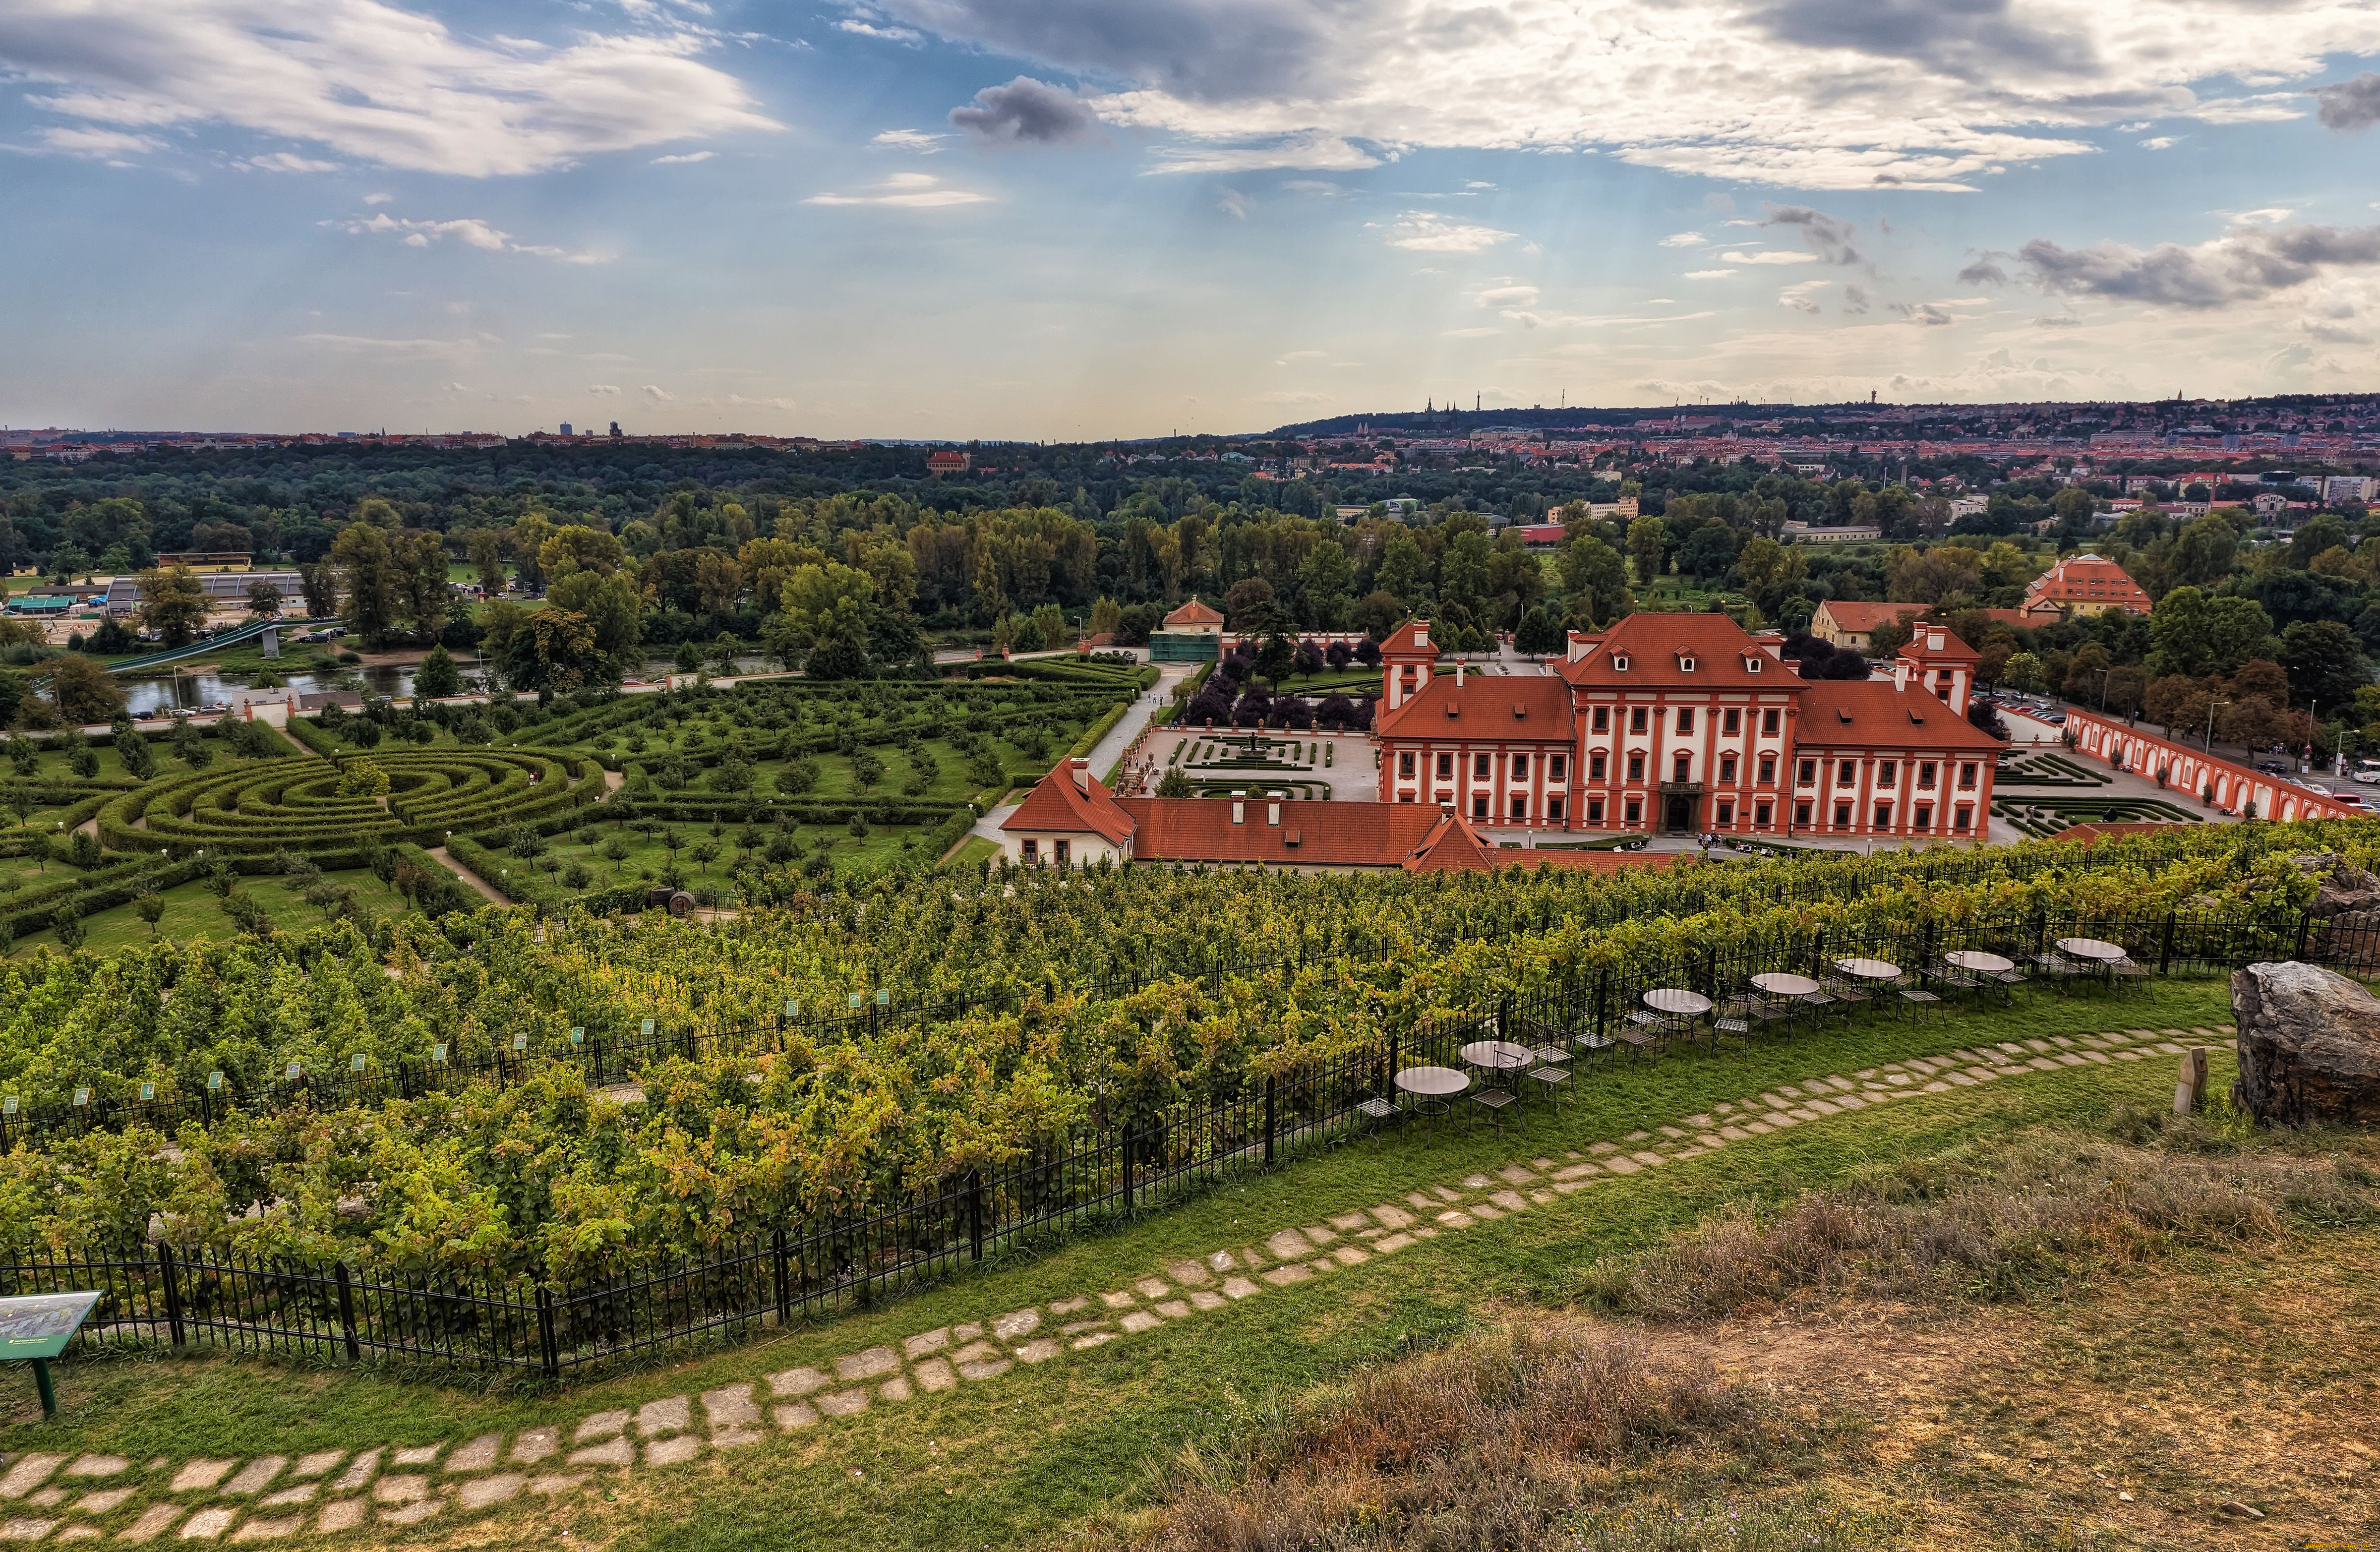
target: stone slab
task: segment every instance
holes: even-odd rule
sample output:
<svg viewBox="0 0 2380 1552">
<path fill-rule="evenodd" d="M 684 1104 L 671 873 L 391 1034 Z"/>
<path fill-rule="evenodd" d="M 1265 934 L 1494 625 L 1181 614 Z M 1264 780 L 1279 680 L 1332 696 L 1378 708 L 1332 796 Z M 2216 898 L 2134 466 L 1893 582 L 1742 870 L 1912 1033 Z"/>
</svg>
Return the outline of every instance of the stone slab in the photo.
<svg viewBox="0 0 2380 1552">
<path fill-rule="evenodd" d="M 1332 1256 L 1341 1265 L 1350 1267 L 1360 1265 L 1371 1259 L 1370 1253 L 1352 1245 L 1342 1245 L 1332 1251 Z M 1160 1313 L 1165 1313 L 1161 1305 Z"/>
<path fill-rule="evenodd" d="M 924 1357 L 949 1346 L 952 1333 L 947 1326 L 905 1339 L 903 1345 L 906 1356 L 913 1360 Z"/>
<path fill-rule="evenodd" d="M 549 1426 L 523 1430 L 514 1440 L 510 1458 L 515 1463 L 532 1464 L 544 1461 L 556 1453 L 560 1447 L 559 1429 Z"/>
<path fill-rule="evenodd" d="M 37 1488 L 63 1465 L 68 1458 L 61 1454 L 33 1452 L 21 1457 L 10 1466 L 5 1476 L 0 1476 L 0 1498 L 20 1498 Z M 228 1470 L 232 1462 L 224 1462 L 225 1470 Z"/>
<path fill-rule="evenodd" d="M 1202 1311 L 1208 1311 L 1221 1307 L 1228 1302 L 1222 1294 L 1209 1289 L 1198 1289 L 1191 1291 L 1188 1296 L 1193 1307 Z"/>
<path fill-rule="evenodd" d="M 827 1416 L 844 1416 L 854 1415 L 868 1409 L 870 1398 L 866 1388 L 856 1388 L 823 1394 L 819 1397 L 816 1403 L 820 1413 Z"/>
<path fill-rule="evenodd" d="M 457 1502 L 467 1510 L 483 1509 L 514 1497 L 526 1487 L 528 1479 L 523 1473 L 504 1473 L 463 1484 L 457 1493 Z"/>
<path fill-rule="evenodd" d="M 1135 1310 L 1125 1315 L 1120 1323 L 1123 1332 L 1135 1334 L 1156 1328 L 1162 1323 L 1158 1315 L 1147 1310 Z M 1272 1273 L 1267 1273 L 1268 1278 L 1273 1277 Z"/>
<path fill-rule="evenodd" d="M 816 1367 L 799 1366 L 771 1374 L 768 1377 L 771 1394 L 778 1398 L 805 1396 L 830 1384 L 830 1376 Z"/>
<path fill-rule="evenodd" d="M 1277 1286 L 1284 1286 L 1311 1279 L 1314 1274 L 1303 1264 L 1290 1263 L 1273 1268 L 1262 1274 L 1263 1280 Z M 1230 1286 L 1227 1282 L 1226 1292 L 1230 1291 Z"/>
<path fill-rule="evenodd" d="M 932 1358 L 917 1364 L 914 1370 L 917 1384 L 929 1392 L 941 1391 L 953 1388 L 957 1382 L 955 1372 L 949 1362 L 941 1358 Z"/>
<path fill-rule="evenodd" d="M 1292 1229 L 1279 1231 L 1268 1237 L 1264 1244 L 1274 1259 L 1284 1261 L 1293 1260 L 1312 1254 L 1313 1245 L 1299 1231 Z"/>
<path fill-rule="evenodd" d="M 897 1375 L 883 1382 L 878 1388 L 878 1399 L 888 1403 L 895 1403 L 908 1400 L 914 1393 L 909 1378 Z"/>
<path fill-rule="evenodd" d="M 174 1525 L 183 1512 L 183 1506 L 161 1501 L 152 1505 L 129 1526 L 118 1533 L 116 1540 L 139 1543 L 153 1540 Z"/>
<path fill-rule="evenodd" d="M 1119 1290 L 1101 1293 L 1099 1297 L 1104 1306 L 1110 1309 L 1123 1309 L 1133 1307 L 1137 1302 L 1136 1296 L 1128 1290 Z"/>
<path fill-rule="evenodd" d="M 199 1511 L 182 1524 L 177 1534 L 177 1540 L 212 1540 L 220 1538 L 230 1529 L 238 1511 L 231 1509 L 211 1509 Z"/>
<path fill-rule="evenodd" d="M 212 1491 L 232 1472 L 237 1461 L 200 1458 L 185 1462 L 169 1484 L 168 1492 Z"/>
<path fill-rule="evenodd" d="M 398 1508 L 382 1510 L 377 1517 L 383 1522 L 404 1525 L 410 1525 L 421 1522 L 438 1512 L 443 1505 L 434 1497 Z"/>
<path fill-rule="evenodd" d="M 466 1473 L 488 1470 L 498 1463 L 504 1440 L 502 1433 L 489 1433 L 478 1437 L 456 1448 L 446 1459 L 443 1468 L 447 1473 Z"/>
<path fill-rule="evenodd" d="M 1476 1220 L 1471 1214 L 1458 1209 L 1450 1209 L 1437 1214 L 1437 1221 L 1447 1228 L 1461 1229 L 1472 1226 Z"/>
<path fill-rule="evenodd" d="M 260 1508 L 276 1508 L 310 1504 L 320 1494 L 322 1486 L 320 1483 L 306 1483 L 284 1488 L 270 1494 L 260 1499 Z"/>
<path fill-rule="evenodd" d="M 729 1450 L 764 1442 L 765 1435 L 757 1429 L 730 1429 L 715 1430 L 710 1437 L 710 1447 L 716 1450 Z"/>
<path fill-rule="evenodd" d="M 339 1449 L 308 1453 L 300 1456 L 289 1473 L 294 1480 L 308 1480 L 323 1476 L 337 1466 L 346 1457 L 346 1452 Z"/>
<path fill-rule="evenodd" d="M 1030 1336 L 1041 1324 L 1042 1316 L 1038 1309 L 1027 1308 L 995 1317 L 990 1324 L 993 1336 L 1001 1340 L 1013 1343 Z"/>
<path fill-rule="evenodd" d="M 1382 1204 L 1369 1209 L 1371 1217 L 1383 1228 L 1391 1231 L 1402 1230 L 1409 1227 L 1416 1220 L 1414 1215 L 1393 1205 Z"/>
<path fill-rule="evenodd" d="M 1378 1253 L 1387 1254 L 1401 1250 L 1415 1243 L 1411 1234 L 1401 1232 L 1386 1236 L 1376 1243 L 1374 1248 Z"/>
<path fill-rule="evenodd" d="M 391 1457 L 392 1466 L 404 1467 L 427 1466 L 436 1461 L 444 1445 L 441 1443 L 398 1449 Z"/>
<path fill-rule="evenodd" d="M 68 1478 L 93 1479 L 119 1474 L 130 1468 L 130 1461 L 123 1456 L 101 1454 L 86 1454 L 77 1458 L 65 1467 L 63 1474 Z"/>
<path fill-rule="evenodd" d="M 1010 1360 L 1003 1358 L 978 1362 L 961 1363 L 957 1364 L 957 1372 L 964 1380 L 981 1381 L 996 1378 L 1014 1365 Z"/>
<path fill-rule="evenodd" d="M 1233 1277 L 1226 1279 L 1222 1286 L 1222 1291 L 1228 1298 L 1237 1301 L 1253 1295 L 1260 1291 L 1256 1283 L 1246 1278 Z"/>
<path fill-rule="evenodd" d="M 280 1455 L 266 1455 L 250 1461 L 224 1485 L 221 1490 L 226 1494 L 246 1497 L 261 1492 L 285 1469 L 288 1462 L 287 1457 Z"/>
<path fill-rule="evenodd" d="M 625 1467 L 633 1463 L 633 1447 L 625 1437 L 616 1437 L 605 1442 L 576 1449 L 569 1454 L 565 1463 L 571 1466 L 611 1466 Z"/>
<path fill-rule="evenodd" d="M 1040 1363 L 1058 1355 L 1061 1351 L 1061 1344 L 1057 1339 L 1042 1338 L 1023 1343 L 1015 1351 L 1016 1359 L 1028 1364 Z M 1205 1296 L 1220 1302 L 1219 1296 L 1209 1292 Z"/>
<path fill-rule="evenodd" d="M 1211 1270 L 1198 1261 L 1182 1261 L 1170 1264 L 1164 1268 L 1167 1276 L 1175 1283 L 1186 1287 L 1202 1287 L 1211 1284 L 1214 1279 Z"/>
<path fill-rule="evenodd" d="M 747 1428 L 758 1425 L 760 1421 L 760 1412 L 754 1399 L 752 1384 L 747 1383 L 715 1388 L 702 1393 L 701 1398 L 704 1414 L 711 1430 Z"/>
<path fill-rule="evenodd" d="M 647 1466 L 662 1466 L 680 1464 L 692 1461 L 701 1451 L 702 1440 L 691 1434 L 682 1434 L 654 1440 L 646 1446 L 645 1460 Z"/>
<path fill-rule="evenodd" d="M 93 1491 L 85 1494 L 76 1500 L 73 1507 L 77 1512 L 96 1516 L 113 1512 L 138 1491 L 137 1487 L 122 1486 Z M 303 1489 L 310 1493 L 311 1488 Z"/>
<path fill-rule="evenodd" d="M 589 1415 L 578 1424 L 573 1435 L 573 1442 L 577 1443 L 617 1436 L 625 1431 L 630 1420 L 630 1413 L 625 1409 L 616 1409 Z"/>
<path fill-rule="evenodd" d="M 837 1378 L 846 1383 L 880 1376 L 897 1371 L 900 1362 L 898 1356 L 890 1346 L 879 1346 L 836 1358 L 834 1364 Z"/>
<path fill-rule="evenodd" d="M 785 1431 L 793 1431 L 816 1425 L 820 1419 L 817 1411 L 805 1401 L 776 1406 L 771 1414 L 777 1427 Z"/>
<path fill-rule="evenodd" d="M 428 1477 L 412 1474 L 391 1474 L 382 1476 L 373 1484 L 371 1496 L 376 1501 L 385 1504 L 404 1504 L 420 1501 L 430 1496 L 431 1486 Z"/>
<path fill-rule="evenodd" d="M 334 1484 L 334 1491 L 352 1491 L 360 1488 L 369 1483 L 378 1469 L 383 1453 L 382 1449 L 377 1448 L 358 1453 Z"/>
<path fill-rule="evenodd" d="M 254 1518 L 242 1524 L 231 1538 L 235 1542 L 243 1542 L 284 1538 L 300 1534 L 305 1526 L 305 1516 L 298 1515 L 280 1518 Z"/>
<path fill-rule="evenodd" d="M 650 1439 L 684 1432 L 691 1427 L 691 1398 L 682 1395 L 659 1399 L 644 1404 L 638 1409 L 637 1430 L 641 1437 Z"/>
<path fill-rule="evenodd" d="M 548 1497 L 553 1497 L 581 1487 L 589 1479 L 585 1473 L 556 1473 L 532 1477 L 527 1485 L 532 1494 Z"/>
</svg>

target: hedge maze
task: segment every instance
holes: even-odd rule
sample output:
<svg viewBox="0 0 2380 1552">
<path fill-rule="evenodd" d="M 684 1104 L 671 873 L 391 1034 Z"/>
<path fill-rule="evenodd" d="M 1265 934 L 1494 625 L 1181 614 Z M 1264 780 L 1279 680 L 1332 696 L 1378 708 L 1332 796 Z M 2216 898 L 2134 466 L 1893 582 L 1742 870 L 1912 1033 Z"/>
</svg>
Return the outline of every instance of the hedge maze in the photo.
<svg viewBox="0 0 2380 1552">
<path fill-rule="evenodd" d="M 2003 797 L 1996 792 L 1992 805 L 1992 814 L 2011 823 L 2030 838 L 2046 838 L 2072 825 L 2087 823 L 2162 822 L 2200 822 L 2200 816 L 2164 800 L 2150 798 L 2033 796 Z"/>
</svg>

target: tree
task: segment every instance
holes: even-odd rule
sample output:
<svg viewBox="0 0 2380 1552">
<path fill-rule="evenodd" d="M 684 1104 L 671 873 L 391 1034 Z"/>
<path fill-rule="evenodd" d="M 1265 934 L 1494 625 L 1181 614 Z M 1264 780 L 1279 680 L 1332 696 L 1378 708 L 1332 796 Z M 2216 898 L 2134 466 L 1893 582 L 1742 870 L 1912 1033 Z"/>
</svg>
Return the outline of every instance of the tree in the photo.
<svg viewBox="0 0 2380 1552">
<path fill-rule="evenodd" d="M 1387 540 L 1375 577 L 1375 589 L 1390 594 L 1402 612 L 1411 612 L 1425 607 L 1429 598 L 1429 562 L 1411 532 L 1400 528 Z"/>
<path fill-rule="evenodd" d="M 2357 691 L 2372 681 L 2370 666 L 2352 630 L 2333 619 L 2292 624 L 2285 631 L 2282 661 L 2287 673 L 2290 703 L 2300 707 L 2318 707 L 2339 712 L 2352 701 Z"/>
<path fill-rule="evenodd" d="M 1156 795 L 1161 798 L 1186 798 L 1196 794 L 1189 778 L 1177 765 L 1168 769 L 1157 786 Z"/>
<path fill-rule="evenodd" d="M 395 578 L 397 623 L 416 636 L 435 638 L 445 624 L 452 603 L 448 578 L 449 561 L 442 537 L 432 532 L 400 533 L 391 542 L 391 555 L 397 567 Z"/>
<path fill-rule="evenodd" d="M 1992 703 L 1980 697 L 1972 697 L 1966 716 L 1970 724 L 1989 736 L 2004 743 L 2009 742 L 2010 734 L 2005 721 Z"/>
<path fill-rule="evenodd" d="M 1402 600 L 1383 588 L 1369 593 L 1354 606 L 1349 617 L 1351 626 L 1365 633 L 1366 639 L 1358 647 L 1372 647 L 1377 660 L 1377 642 L 1386 637 L 1409 613 Z"/>
<path fill-rule="evenodd" d="M 1337 629 L 1344 620 L 1355 582 L 1355 569 L 1336 537 L 1325 537 L 1310 551 L 1299 567 L 1299 589 L 1305 623 L 1321 630 Z"/>
<path fill-rule="evenodd" d="M 1783 544 L 1769 537 L 1748 539 L 1737 552 L 1736 576 L 1752 601 L 1768 617 L 1780 618 L 1787 599 L 1799 597 L 1807 574 L 1807 559 L 1798 547 Z"/>
<path fill-rule="evenodd" d="M 1742 536 L 1724 523 L 1714 522 L 1706 525 L 1689 535 L 1679 552 L 1681 566 L 1693 576 L 1697 585 L 1706 587 L 1726 576 L 1734 565 Z"/>
<path fill-rule="evenodd" d="M 1641 516 L 1633 521 L 1626 535 L 1629 553 L 1635 565 L 1639 584 L 1648 584 L 1667 573 L 1670 537 L 1668 527 L 1659 517 Z"/>
<path fill-rule="evenodd" d="M 1281 680 L 1288 674 L 1294 659 L 1294 647 L 1286 636 L 1277 631 L 1266 637 L 1260 645 L 1256 662 L 1256 672 L 1277 689 Z"/>
<path fill-rule="evenodd" d="M 386 530 L 368 522 L 355 522 L 341 531 L 333 544 L 332 554 L 339 568 L 340 583 L 346 596 L 344 616 L 347 624 L 369 646 L 385 643 L 396 627 L 400 604 L 399 562 L 392 550 Z"/>
<path fill-rule="evenodd" d="M 195 573 L 185 565 L 164 569 L 152 569 L 140 574 L 141 599 L 138 614 L 145 627 L 154 632 L 167 647 L 188 645 L 204 623 L 208 611 L 208 598 Z"/>
<path fill-rule="evenodd" d="M 462 686 L 461 675 L 451 655 L 443 645 L 433 647 L 424 658 L 417 672 L 414 686 L 415 698 L 438 698 L 451 697 L 460 693 Z"/>
<path fill-rule="evenodd" d="M 1625 563 L 1616 549 L 1591 534 L 1571 539 L 1563 548 L 1559 565 L 1572 620 L 1589 627 L 1606 625 L 1633 612 L 1635 600 L 1628 586 Z"/>
<path fill-rule="evenodd" d="M 2188 732 L 2204 723 L 2211 697 L 2199 682 L 2181 674 L 2169 674 L 2151 682 L 2142 698 L 2143 714 L 2167 730 L 2169 734 Z"/>
<path fill-rule="evenodd" d="M 2250 660 L 2272 655 L 2272 618 L 2252 600 L 2236 597 L 2209 597 L 2196 587 L 2177 587 L 2159 600 L 2150 617 L 2150 669 L 2156 674 L 2180 673 L 2193 677 L 2230 672 Z"/>
<path fill-rule="evenodd" d="M 1560 619 L 1541 604 L 1527 611 L 1514 633 L 1513 643 L 1516 649 L 1531 655 L 1548 656 L 1562 652 L 1566 646 L 1566 634 Z"/>
<path fill-rule="evenodd" d="M 496 529 L 481 527 L 469 530 L 466 537 L 467 552 L 480 586 L 492 597 L 501 591 L 506 577 L 504 559 L 505 540 L 503 533 Z"/>
<path fill-rule="evenodd" d="M 261 616 L 278 616 L 285 597 L 277 586 L 268 581 L 259 580 L 251 583 L 247 591 L 248 607 L 251 612 Z"/>
<path fill-rule="evenodd" d="M 124 697 L 115 679 L 96 661 L 79 654 L 70 654 L 47 661 L 50 675 L 48 685 L 49 698 L 59 718 L 71 727 L 108 721 L 125 708 Z"/>
<path fill-rule="evenodd" d="M 2021 652 L 2010 657 L 2002 674 L 2002 682 L 2017 691 L 2031 694 L 2040 693 L 2047 686 L 2044 665 L 2037 656 L 2029 652 Z"/>
<path fill-rule="evenodd" d="M 329 619 L 338 612 L 338 576 L 336 567 L 331 560 L 326 559 L 299 569 L 304 605 L 310 619 Z"/>
<path fill-rule="evenodd" d="M 153 937 L 157 935 L 159 924 L 165 910 L 165 904 L 161 896 L 152 891 L 145 891 L 134 898 L 135 914 L 150 928 Z"/>
<path fill-rule="evenodd" d="M 594 651 L 618 656 L 635 647 L 640 638 L 643 620 L 643 599 L 633 576 L 581 570 L 556 578 L 548 586 L 547 604 L 582 615 L 592 632 Z"/>
<path fill-rule="evenodd" d="M 2079 531 L 2086 527 L 2095 507 L 2094 500 L 2088 492 L 2077 487 L 2068 486 L 2052 498 L 2051 507 L 2061 527 L 2070 531 Z"/>
</svg>

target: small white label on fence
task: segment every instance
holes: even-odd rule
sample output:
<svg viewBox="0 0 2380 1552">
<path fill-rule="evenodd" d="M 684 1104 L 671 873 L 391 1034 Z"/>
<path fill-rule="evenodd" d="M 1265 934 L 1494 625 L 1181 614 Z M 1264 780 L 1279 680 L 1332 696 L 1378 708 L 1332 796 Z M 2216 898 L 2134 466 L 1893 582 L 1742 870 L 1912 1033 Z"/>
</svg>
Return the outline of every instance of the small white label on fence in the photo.
<svg viewBox="0 0 2380 1552">
<path fill-rule="evenodd" d="M 91 1099 L 91 1090 L 87 1086 L 79 1086 L 73 1090 L 72 1104 L 77 1107 L 83 1107 L 88 1105 Z"/>
<path fill-rule="evenodd" d="M 517 1053 L 526 1051 L 528 1045 L 528 1037 L 524 1035 L 516 1035 L 513 1041 L 513 1049 Z"/>
<path fill-rule="evenodd" d="M 435 1062 L 445 1062 L 448 1058 L 448 1045 L 444 1043 L 437 1043 L 432 1046 L 431 1060 Z"/>
</svg>

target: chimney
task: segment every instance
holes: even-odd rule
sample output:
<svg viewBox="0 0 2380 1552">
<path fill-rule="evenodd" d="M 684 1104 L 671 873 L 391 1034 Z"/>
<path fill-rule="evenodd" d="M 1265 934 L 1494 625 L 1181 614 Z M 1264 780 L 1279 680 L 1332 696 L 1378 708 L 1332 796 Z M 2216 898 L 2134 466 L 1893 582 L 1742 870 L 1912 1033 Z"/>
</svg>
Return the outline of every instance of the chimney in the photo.
<svg viewBox="0 0 2380 1552">
<path fill-rule="evenodd" d="M 1943 650 L 1945 647 L 1945 632 L 1939 628 L 1928 631 L 1927 641 L 1927 649 L 1937 651 Z"/>
<path fill-rule="evenodd" d="M 1238 825 L 1245 823 L 1245 801 L 1236 798 L 1232 801 L 1232 824 Z"/>
<path fill-rule="evenodd" d="M 1906 692 L 1911 666 L 1909 660 L 1905 657 L 1896 656 L 1893 662 L 1893 675 L 1896 692 Z"/>
<path fill-rule="evenodd" d="M 1069 761 L 1071 776 L 1078 790 L 1087 794 L 1090 780 L 1088 762 L 1087 758 L 1077 758 Z"/>
<path fill-rule="evenodd" d="M 1464 685 L 1466 664 L 1463 661 L 1458 660 L 1455 670 L 1456 681 L 1456 687 L 1459 693 Z"/>
</svg>

